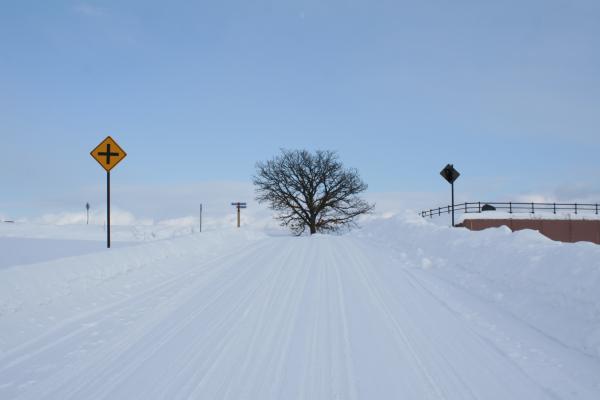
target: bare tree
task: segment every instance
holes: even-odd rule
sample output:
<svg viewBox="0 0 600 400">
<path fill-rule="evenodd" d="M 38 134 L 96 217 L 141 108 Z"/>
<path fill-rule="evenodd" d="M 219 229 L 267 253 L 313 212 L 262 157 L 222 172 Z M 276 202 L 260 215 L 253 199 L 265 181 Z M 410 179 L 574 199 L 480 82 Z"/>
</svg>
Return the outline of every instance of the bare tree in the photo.
<svg viewBox="0 0 600 400">
<path fill-rule="evenodd" d="M 266 162 L 258 162 L 256 166 L 257 172 L 253 179 L 256 188 L 257 200 L 261 203 L 268 203 L 271 209 L 278 212 L 276 219 L 280 220 L 282 226 L 288 226 L 294 234 L 301 235 L 307 227 L 311 234 L 319 232 L 331 232 L 355 225 L 354 220 L 357 216 L 370 212 L 375 207 L 356 196 L 367 189 L 367 185 L 360 178 L 357 169 L 345 169 L 334 151 L 318 151 L 311 153 L 305 150 L 282 150 L 280 155 Z"/>
</svg>

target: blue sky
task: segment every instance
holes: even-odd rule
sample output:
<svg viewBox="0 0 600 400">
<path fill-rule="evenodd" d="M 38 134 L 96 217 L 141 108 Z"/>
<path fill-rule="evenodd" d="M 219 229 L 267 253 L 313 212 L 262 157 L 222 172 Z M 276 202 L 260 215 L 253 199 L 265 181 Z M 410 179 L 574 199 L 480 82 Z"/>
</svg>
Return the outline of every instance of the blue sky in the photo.
<svg viewBox="0 0 600 400">
<path fill-rule="evenodd" d="M 101 202 L 105 176 L 88 154 L 106 135 L 112 135 L 129 154 L 112 175 L 116 186 L 152 188 L 161 191 L 201 182 L 249 182 L 256 161 L 272 157 L 281 148 L 336 149 L 347 166 L 357 167 L 372 192 L 419 193 L 448 191 L 438 172 L 449 161 L 461 171 L 459 200 L 508 200 L 526 196 L 600 201 L 600 1 L 284 1 L 221 1 L 217 2 L 107 1 L 99 2 L 3 0 L 0 15 L 0 133 L 2 140 L 0 214 L 31 215 L 71 208 L 88 200 Z"/>
</svg>

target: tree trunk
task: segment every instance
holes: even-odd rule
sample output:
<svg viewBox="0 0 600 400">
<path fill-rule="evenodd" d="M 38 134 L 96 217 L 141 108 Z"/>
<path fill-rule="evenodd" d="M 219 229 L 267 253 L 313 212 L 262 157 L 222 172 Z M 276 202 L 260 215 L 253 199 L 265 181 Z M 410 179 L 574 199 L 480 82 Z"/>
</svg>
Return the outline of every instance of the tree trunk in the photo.
<svg viewBox="0 0 600 400">
<path fill-rule="evenodd" d="M 316 233 L 317 232 L 316 227 L 316 222 L 317 218 L 316 214 L 317 213 L 311 212 L 309 221 L 309 225 L 310 233 L 311 235 Z"/>
</svg>

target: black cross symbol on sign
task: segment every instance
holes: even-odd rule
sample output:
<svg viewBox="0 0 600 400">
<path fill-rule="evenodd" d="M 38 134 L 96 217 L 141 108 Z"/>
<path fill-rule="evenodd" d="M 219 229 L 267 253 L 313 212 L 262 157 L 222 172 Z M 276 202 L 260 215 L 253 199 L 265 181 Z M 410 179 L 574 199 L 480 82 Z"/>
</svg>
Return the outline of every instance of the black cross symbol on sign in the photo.
<svg viewBox="0 0 600 400">
<path fill-rule="evenodd" d="M 110 151 L 110 143 L 107 143 L 106 146 L 106 151 L 104 152 L 98 152 L 98 155 L 101 156 L 105 156 L 106 158 L 106 164 L 110 164 L 110 157 L 113 156 L 117 157 L 121 154 L 113 152 Z"/>
</svg>

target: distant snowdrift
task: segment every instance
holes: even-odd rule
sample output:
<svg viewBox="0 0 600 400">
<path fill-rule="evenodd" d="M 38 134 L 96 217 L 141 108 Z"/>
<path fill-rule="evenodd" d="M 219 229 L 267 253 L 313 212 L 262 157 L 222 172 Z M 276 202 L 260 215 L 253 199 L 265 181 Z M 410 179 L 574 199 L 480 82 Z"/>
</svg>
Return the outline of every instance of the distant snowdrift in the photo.
<svg viewBox="0 0 600 400">
<path fill-rule="evenodd" d="M 600 359 L 600 246 L 585 242 L 569 244 L 552 241 L 534 231 L 528 230 L 513 233 L 507 228 L 498 228 L 477 232 L 435 225 L 424 219 L 410 215 L 371 223 L 363 230 L 354 234 L 377 242 L 396 253 L 403 267 L 422 268 L 480 298 L 497 305 L 569 347 L 575 348 Z"/>
<path fill-rule="evenodd" d="M 105 241 L 106 237 L 106 227 L 102 225 L 79 223 L 74 224 L 52 223 L 41 223 L 39 219 L 35 222 L 19 221 L 12 223 L 0 223 L 0 237 L 73 240 L 82 240 Z M 134 219 L 132 224 L 120 225 L 116 223 L 111 224 L 111 241 L 116 242 L 142 242 L 173 238 L 198 233 L 200 229 L 198 216 L 187 216 L 179 218 L 164 220 L 157 223 Z M 277 230 L 281 230 L 278 223 L 270 217 L 249 213 L 242 216 L 241 222 L 242 228 Z M 207 232 L 232 229 L 236 224 L 236 217 L 235 213 L 216 217 L 203 217 L 202 224 L 202 231 Z"/>
<path fill-rule="evenodd" d="M 85 212 L 76 212 L 72 211 L 70 212 L 52 213 L 46 214 L 40 217 L 33 219 L 30 221 L 38 224 L 61 225 L 74 225 L 78 224 L 85 225 L 87 221 L 87 216 Z M 152 220 L 148 219 L 139 219 L 135 217 L 133 213 L 113 207 L 111 209 L 111 223 L 115 225 L 147 225 L 152 224 Z M 106 211 L 101 209 L 90 211 L 89 223 L 93 225 L 104 225 L 106 222 Z"/>
</svg>

